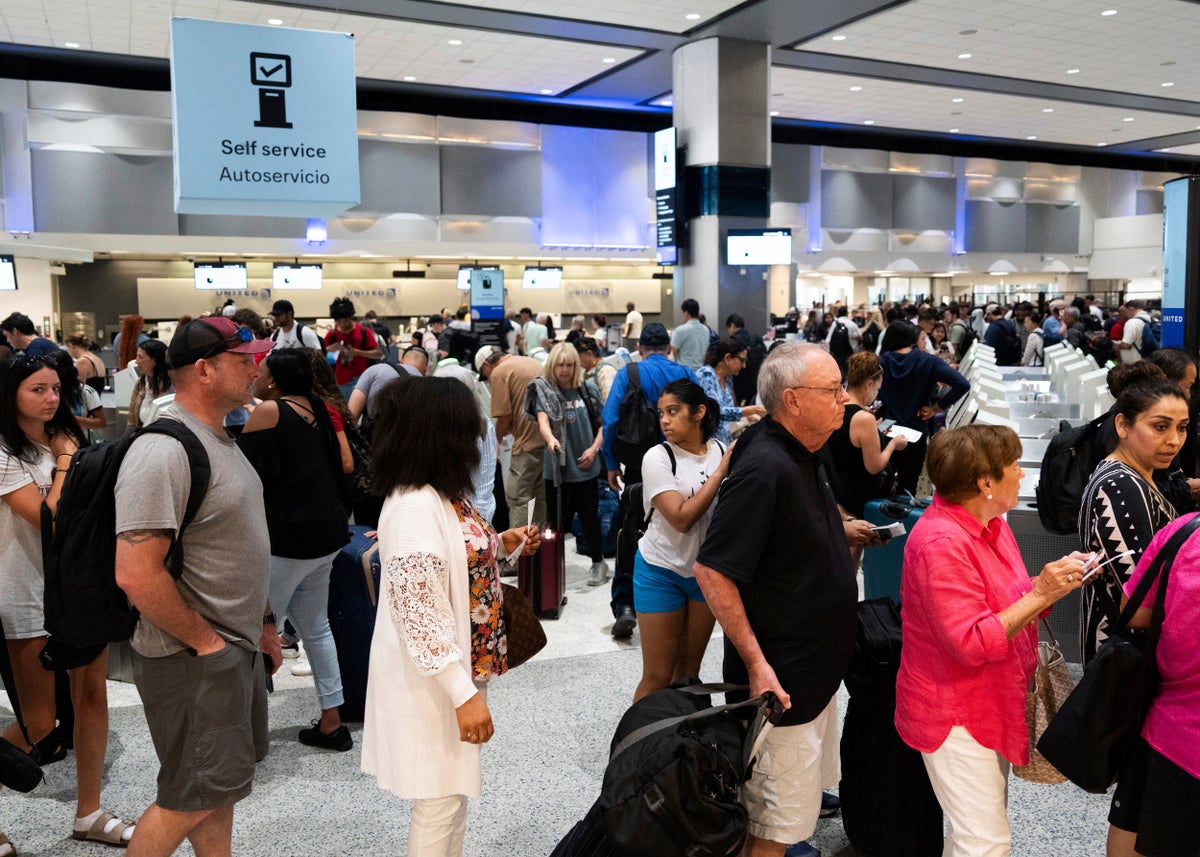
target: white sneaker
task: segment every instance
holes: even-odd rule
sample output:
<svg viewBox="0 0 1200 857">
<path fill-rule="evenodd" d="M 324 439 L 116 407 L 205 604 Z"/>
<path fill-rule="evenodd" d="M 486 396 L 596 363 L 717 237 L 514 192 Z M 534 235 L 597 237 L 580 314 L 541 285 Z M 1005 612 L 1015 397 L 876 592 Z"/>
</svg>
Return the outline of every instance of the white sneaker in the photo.
<svg viewBox="0 0 1200 857">
<path fill-rule="evenodd" d="M 311 676 L 313 673 L 311 665 L 307 660 L 297 662 L 291 668 L 291 673 L 295 676 Z"/>
<path fill-rule="evenodd" d="M 588 586 L 599 586 L 604 584 L 609 578 L 609 569 L 606 563 L 602 561 L 601 562 L 593 563 L 590 569 L 588 581 Z"/>
</svg>

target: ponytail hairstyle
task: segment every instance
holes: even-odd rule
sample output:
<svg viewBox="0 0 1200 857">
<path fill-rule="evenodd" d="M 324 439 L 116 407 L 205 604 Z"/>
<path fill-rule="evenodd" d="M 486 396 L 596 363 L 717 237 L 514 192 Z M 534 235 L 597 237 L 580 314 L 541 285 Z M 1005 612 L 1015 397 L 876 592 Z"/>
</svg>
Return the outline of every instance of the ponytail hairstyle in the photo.
<svg viewBox="0 0 1200 857">
<path fill-rule="evenodd" d="M 706 443 L 713 437 L 720 420 L 720 406 L 715 400 L 708 396 L 700 385 L 686 378 L 673 381 L 664 386 L 660 393 L 660 397 L 664 395 L 672 395 L 687 407 L 693 416 L 702 405 L 706 409 L 700 424 L 702 440 Z"/>
</svg>

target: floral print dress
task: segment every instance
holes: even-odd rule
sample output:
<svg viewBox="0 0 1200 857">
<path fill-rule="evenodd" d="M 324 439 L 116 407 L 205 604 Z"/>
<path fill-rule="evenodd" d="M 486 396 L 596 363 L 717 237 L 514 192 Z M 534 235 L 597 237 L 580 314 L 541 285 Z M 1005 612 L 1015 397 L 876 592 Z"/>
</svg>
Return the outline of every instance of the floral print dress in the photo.
<svg viewBox="0 0 1200 857">
<path fill-rule="evenodd" d="M 451 503 L 461 523 L 466 546 L 470 599 L 471 651 L 472 676 L 477 681 L 486 681 L 507 672 L 507 635 L 502 616 L 502 593 L 497 560 L 499 539 L 495 531 L 469 501 L 461 500 Z"/>
</svg>

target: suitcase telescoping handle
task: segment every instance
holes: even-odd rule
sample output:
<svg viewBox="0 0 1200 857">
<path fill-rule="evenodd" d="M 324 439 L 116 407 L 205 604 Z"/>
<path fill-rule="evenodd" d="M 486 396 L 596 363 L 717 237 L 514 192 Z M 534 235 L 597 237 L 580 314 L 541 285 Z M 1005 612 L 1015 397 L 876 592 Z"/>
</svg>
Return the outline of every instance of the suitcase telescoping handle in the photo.
<svg viewBox="0 0 1200 857">
<path fill-rule="evenodd" d="M 762 730 L 768 724 L 777 722 L 783 714 L 782 705 L 773 692 L 769 692 L 742 702 L 707 708 L 691 714 L 678 716 L 646 725 L 629 734 L 614 749 L 610 757 L 610 763 L 637 743 L 652 735 L 684 723 L 691 723 L 724 713 L 747 708 L 756 709 L 749 724 L 746 738 L 743 745 L 744 751 L 741 770 L 745 771 L 749 766 L 753 749 Z M 734 691 L 749 691 L 748 686 L 722 683 L 690 685 L 676 690 L 695 695 L 709 695 Z"/>
</svg>

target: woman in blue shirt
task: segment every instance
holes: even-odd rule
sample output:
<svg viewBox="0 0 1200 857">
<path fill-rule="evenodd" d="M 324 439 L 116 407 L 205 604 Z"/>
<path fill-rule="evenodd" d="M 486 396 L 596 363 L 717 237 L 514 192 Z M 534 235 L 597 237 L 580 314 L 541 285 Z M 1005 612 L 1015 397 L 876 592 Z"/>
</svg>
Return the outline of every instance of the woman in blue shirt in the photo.
<svg viewBox="0 0 1200 857">
<path fill-rule="evenodd" d="M 714 438 L 726 447 L 731 443 L 731 426 L 744 417 L 756 421 L 765 415 L 765 409 L 760 405 L 739 406 L 735 398 L 733 378 L 746 366 L 747 348 L 740 340 L 730 338 L 711 344 L 707 352 L 704 365 L 697 371 L 697 377 L 706 394 L 720 405 L 720 417 Z"/>
</svg>

